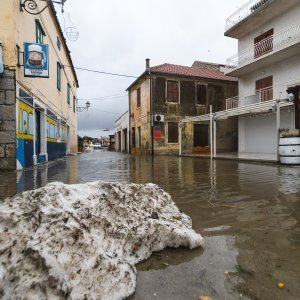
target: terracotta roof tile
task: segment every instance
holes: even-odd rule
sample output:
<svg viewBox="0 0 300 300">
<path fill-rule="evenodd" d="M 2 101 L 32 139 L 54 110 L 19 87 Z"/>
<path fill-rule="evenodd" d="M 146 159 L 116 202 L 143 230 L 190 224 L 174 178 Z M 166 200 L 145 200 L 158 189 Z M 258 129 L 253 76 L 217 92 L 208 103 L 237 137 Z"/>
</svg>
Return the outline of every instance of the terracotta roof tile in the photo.
<svg viewBox="0 0 300 300">
<path fill-rule="evenodd" d="M 149 69 L 153 72 L 159 73 L 179 75 L 195 77 L 204 78 L 205 78 L 228 81 L 232 81 L 236 82 L 238 80 L 236 77 L 226 76 L 223 72 L 215 70 L 203 69 L 202 69 L 198 67 L 192 67 L 177 65 L 165 63 L 165 64 L 160 65 L 152 67 Z"/>
</svg>

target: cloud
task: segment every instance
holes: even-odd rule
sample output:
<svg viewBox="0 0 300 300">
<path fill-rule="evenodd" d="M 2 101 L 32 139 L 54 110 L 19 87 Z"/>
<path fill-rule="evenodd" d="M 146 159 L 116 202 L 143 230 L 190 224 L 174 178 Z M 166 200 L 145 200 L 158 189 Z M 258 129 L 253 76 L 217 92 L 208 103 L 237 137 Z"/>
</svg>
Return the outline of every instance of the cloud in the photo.
<svg viewBox="0 0 300 300">
<path fill-rule="evenodd" d="M 225 19 L 239 7 L 244 4 L 244 0 L 213 0 L 209 1 L 197 0 L 180 1 L 154 0 L 150 2 L 145 0 L 115 0 L 105 1 L 91 0 L 84 2 L 80 0 L 68 0 L 65 5 L 65 20 L 68 25 L 67 13 L 80 33 L 78 41 L 68 43 L 75 66 L 109 72 L 138 76 L 145 70 L 145 58 L 149 57 L 152 65 L 171 63 L 190 66 L 196 60 L 225 63 L 226 59 L 237 52 L 237 41 L 224 37 Z M 118 93 L 124 92 L 123 98 L 114 98 L 108 97 L 104 100 L 91 100 L 91 107 L 88 113 L 78 113 L 78 127 L 80 131 L 91 132 L 104 127 L 113 128 L 115 120 L 128 109 L 128 98 L 124 90 L 135 80 L 133 79 L 85 72 L 77 70 L 80 86 L 78 93 L 78 98 L 93 98 L 112 95 Z M 79 105 L 84 106 L 85 101 L 79 101 Z"/>
</svg>

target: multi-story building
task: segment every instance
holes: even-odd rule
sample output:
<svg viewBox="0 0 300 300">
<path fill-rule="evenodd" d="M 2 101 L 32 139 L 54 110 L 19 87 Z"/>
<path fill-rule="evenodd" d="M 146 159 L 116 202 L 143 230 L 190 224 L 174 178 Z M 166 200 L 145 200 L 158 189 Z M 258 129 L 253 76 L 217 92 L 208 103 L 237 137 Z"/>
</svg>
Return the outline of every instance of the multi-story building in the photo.
<svg viewBox="0 0 300 300">
<path fill-rule="evenodd" d="M 0 12 L 0 64 L 3 68 L 0 80 L 0 169 L 20 169 L 65 155 L 69 152 L 77 152 L 77 126 L 76 97 L 78 85 L 78 81 L 69 51 L 53 5 L 51 1 L 2 0 Z M 36 8 L 33 4 L 37 4 Z"/>
<path fill-rule="evenodd" d="M 225 99 L 234 96 L 237 92 L 237 82 L 236 78 L 224 75 L 216 64 L 202 63 L 198 62 L 192 67 L 168 64 L 150 67 L 150 59 L 146 59 L 146 71 L 128 87 L 129 97 L 130 141 L 130 150 L 132 154 L 178 154 L 180 144 L 186 153 L 208 152 L 210 148 L 210 122 L 185 124 L 180 139 L 179 134 L 179 121 L 185 118 L 206 114 L 211 104 L 213 112 L 225 109 Z M 222 142 L 218 144 L 225 151 L 234 151 L 237 146 L 237 125 L 237 120 L 231 119 L 224 123 L 218 132 Z"/>
<path fill-rule="evenodd" d="M 239 92 L 238 96 L 227 100 L 227 111 L 218 115 L 238 116 L 239 127 L 239 153 L 252 153 L 264 155 L 268 155 L 270 159 L 276 159 L 278 152 L 278 128 L 284 128 L 291 129 L 300 128 L 300 33 L 300 0 L 250 0 L 227 19 L 225 36 L 238 39 L 238 53 L 228 59 L 225 74 L 238 77 L 239 87 Z M 290 93 L 294 94 L 294 101 L 290 101 L 293 97 L 288 97 Z"/>
<path fill-rule="evenodd" d="M 129 114 L 127 110 L 124 114 L 115 121 L 115 132 L 116 130 L 115 137 L 115 150 L 118 151 L 122 152 L 129 153 Z"/>
</svg>

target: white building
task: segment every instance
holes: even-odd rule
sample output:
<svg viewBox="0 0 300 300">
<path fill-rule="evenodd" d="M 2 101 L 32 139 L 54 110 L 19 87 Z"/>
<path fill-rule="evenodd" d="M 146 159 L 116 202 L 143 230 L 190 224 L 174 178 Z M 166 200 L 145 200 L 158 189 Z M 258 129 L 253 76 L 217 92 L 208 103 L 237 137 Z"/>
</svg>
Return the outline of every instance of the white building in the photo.
<svg viewBox="0 0 300 300">
<path fill-rule="evenodd" d="M 238 39 L 238 53 L 227 60 L 226 75 L 235 76 L 239 79 L 239 96 L 227 100 L 227 111 L 219 113 L 219 117 L 239 116 L 239 154 L 247 153 L 264 156 L 273 159 L 277 159 L 278 139 L 278 128 L 300 129 L 300 96 L 299 92 L 300 88 L 300 0 L 251 0 L 229 17 L 227 20 L 225 36 Z M 287 101 L 288 93 L 294 93 L 295 101 Z M 277 104 L 280 109 L 280 115 L 275 113 Z"/>
<path fill-rule="evenodd" d="M 124 114 L 115 121 L 115 132 L 116 130 L 115 137 L 115 150 L 117 151 L 129 153 L 129 114 L 127 110 Z"/>
</svg>

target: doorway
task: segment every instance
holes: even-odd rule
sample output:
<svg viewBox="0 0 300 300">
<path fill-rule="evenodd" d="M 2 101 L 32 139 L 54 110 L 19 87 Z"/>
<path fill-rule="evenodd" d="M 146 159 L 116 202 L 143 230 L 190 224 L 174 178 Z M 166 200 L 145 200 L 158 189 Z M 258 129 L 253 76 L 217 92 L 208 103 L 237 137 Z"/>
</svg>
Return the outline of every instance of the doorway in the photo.
<svg viewBox="0 0 300 300">
<path fill-rule="evenodd" d="M 193 153 L 205 153 L 210 151 L 209 144 L 209 125 L 207 124 L 194 124 L 194 136 Z"/>
<path fill-rule="evenodd" d="M 38 157 L 40 155 L 41 151 L 41 114 L 39 110 L 35 110 L 35 144 L 35 155 Z"/>
</svg>

